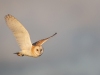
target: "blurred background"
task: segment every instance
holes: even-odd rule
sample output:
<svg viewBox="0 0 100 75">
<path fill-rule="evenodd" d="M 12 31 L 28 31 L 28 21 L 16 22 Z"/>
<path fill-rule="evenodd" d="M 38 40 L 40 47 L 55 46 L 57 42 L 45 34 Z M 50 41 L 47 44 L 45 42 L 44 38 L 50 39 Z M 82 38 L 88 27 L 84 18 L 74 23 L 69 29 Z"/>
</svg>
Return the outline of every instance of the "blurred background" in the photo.
<svg viewBox="0 0 100 75">
<path fill-rule="evenodd" d="M 100 75 L 100 0 L 0 0 L 0 75 Z M 47 37 L 50 36 L 56 32 L 59 33 L 54 37 L 52 38 L 44 44 L 43 43 L 44 51 L 44 52 L 42 56 L 38 58 L 26 57 L 17 57 L 19 56 L 12 54 L 19 51 L 20 49 L 12 33 L 8 27 L 7 26 L 5 22 L 4 16 L 8 14 L 10 14 L 17 18 L 25 27 L 28 30 L 31 37 L 31 42 L 36 42 L 36 41 Z"/>
</svg>

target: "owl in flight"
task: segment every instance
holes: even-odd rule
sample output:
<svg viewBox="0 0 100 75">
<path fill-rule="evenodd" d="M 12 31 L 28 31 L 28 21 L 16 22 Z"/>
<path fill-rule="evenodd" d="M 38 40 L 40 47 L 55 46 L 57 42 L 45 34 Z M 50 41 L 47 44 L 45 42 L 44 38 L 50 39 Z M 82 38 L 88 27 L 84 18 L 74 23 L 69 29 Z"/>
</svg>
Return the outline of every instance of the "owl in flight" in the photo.
<svg viewBox="0 0 100 75">
<path fill-rule="evenodd" d="M 25 28 L 16 18 L 9 14 L 5 16 L 5 18 L 7 25 L 13 33 L 13 34 L 15 37 L 17 42 L 21 49 L 22 50 L 13 54 L 17 54 L 19 56 L 25 56 L 38 57 L 42 55 L 43 53 L 43 49 L 42 44 L 44 43 L 50 38 L 56 35 L 58 33 L 56 33 L 49 37 L 44 39 L 42 39 L 32 44 L 30 38 L 30 36 L 28 32 Z"/>
</svg>

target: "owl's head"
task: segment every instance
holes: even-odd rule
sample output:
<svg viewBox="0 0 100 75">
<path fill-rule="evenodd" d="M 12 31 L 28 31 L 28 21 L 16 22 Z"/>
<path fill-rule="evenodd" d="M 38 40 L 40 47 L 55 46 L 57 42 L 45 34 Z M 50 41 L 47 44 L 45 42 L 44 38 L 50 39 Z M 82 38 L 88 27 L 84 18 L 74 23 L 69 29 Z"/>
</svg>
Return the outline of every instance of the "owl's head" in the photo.
<svg viewBox="0 0 100 75">
<path fill-rule="evenodd" d="M 32 51 L 33 58 L 34 57 L 38 57 L 42 55 L 43 53 L 43 47 L 41 46 L 33 46 Z"/>
</svg>

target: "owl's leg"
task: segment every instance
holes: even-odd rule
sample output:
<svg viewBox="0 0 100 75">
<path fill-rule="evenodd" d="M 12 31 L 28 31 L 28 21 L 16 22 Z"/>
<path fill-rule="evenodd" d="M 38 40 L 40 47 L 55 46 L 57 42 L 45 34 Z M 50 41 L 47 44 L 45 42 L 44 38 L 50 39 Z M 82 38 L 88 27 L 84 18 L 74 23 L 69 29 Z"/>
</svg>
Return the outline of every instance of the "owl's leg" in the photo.
<svg viewBox="0 0 100 75">
<path fill-rule="evenodd" d="M 23 56 L 25 55 L 19 52 L 13 54 L 17 54 L 19 56 Z"/>
</svg>

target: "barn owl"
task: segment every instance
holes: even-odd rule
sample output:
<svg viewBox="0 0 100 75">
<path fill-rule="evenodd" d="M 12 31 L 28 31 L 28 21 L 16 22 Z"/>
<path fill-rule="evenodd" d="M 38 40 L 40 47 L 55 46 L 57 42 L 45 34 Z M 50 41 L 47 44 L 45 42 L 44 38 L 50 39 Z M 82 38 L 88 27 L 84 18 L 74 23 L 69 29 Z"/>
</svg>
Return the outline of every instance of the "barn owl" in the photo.
<svg viewBox="0 0 100 75">
<path fill-rule="evenodd" d="M 43 43 L 44 43 L 50 38 L 56 35 L 58 33 L 56 33 L 49 37 L 38 41 L 32 44 L 30 38 L 30 36 L 28 32 L 25 28 L 16 18 L 9 14 L 5 16 L 5 18 L 8 28 L 10 28 L 10 29 L 15 37 L 15 38 L 17 42 L 20 47 L 21 51 L 15 53 L 13 54 L 17 54 L 19 56 L 24 56 L 37 57 L 41 56 L 43 53 L 43 46 L 42 48 Z"/>
</svg>

